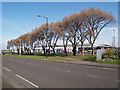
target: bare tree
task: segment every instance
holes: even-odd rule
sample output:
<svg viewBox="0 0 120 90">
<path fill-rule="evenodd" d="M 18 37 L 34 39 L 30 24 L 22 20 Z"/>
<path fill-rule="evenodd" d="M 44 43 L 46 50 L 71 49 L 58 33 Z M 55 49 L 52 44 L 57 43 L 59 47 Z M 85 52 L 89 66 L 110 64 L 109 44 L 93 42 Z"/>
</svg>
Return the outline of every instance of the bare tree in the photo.
<svg viewBox="0 0 120 90">
<path fill-rule="evenodd" d="M 55 55 L 55 49 L 57 42 L 60 37 L 62 37 L 63 41 L 64 49 L 67 56 L 67 52 L 66 48 L 69 40 L 72 44 L 73 50 L 73 55 L 76 55 L 76 47 L 81 41 L 81 52 L 83 52 L 82 50 L 84 42 L 87 39 L 90 44 L 91 44 L 92 50 L 92 55 L 94 55 L 94 44 L 99 34 L 103 29 L 105 27 L 111 24 L 114 24 L 116 21 L 114 17 L 111 13 L 100 10 L 101 9 L 90 8 L 90 9 L 75 13 L 69 16 L 64 17 L 61 24 L 61 22 L 52 23 L 48 24 L 49 23 L 41 25 L 39 28 L 35 28 L 33 32 L 22 35 L 16 39 L 8 41 L 8 44 L 12 47 L 14 48 L 14 45 L 17 49 L 19 54 L 20 47 L 22 51 L 23 48 L 27 48 L 28 51 L 32 51 L 30 50 L 33 49 L 33 44 L 37 42 L 38 42 L 38 45 L 41 45 L 45 55 L 45 51 L 46 43 L 49 47 L 49 49 L 52 48 Z M 49 27 L 47 28 L 46 29 L 46 24 Z"/>
<path fill-rule="evenodd" d="M 66 25 L 62 23 L 61 26 L 61 33 L 60 38 L 62 39 L 64 48 L 64 52 L 66 56 L 68 56 L 67 52 L 67 48 L 70 36 L 69 32 L 68 34 L 67 26 Z"/>
<path fill-rule="evenodd" d="M 61 33 L 61 24 L 63 23 L 59 22 L 55 22 L 57 23 L 51 23 L 49 26 L 49 30 L 50 30 L 48 34 L 48 40 L 49 38 L 48 42 L 50 46 L 53 50 L 53 56 L 55 53 L 55 49 L 57 42 L 60 37 Z"/>
<path fill-rule="evenodd" d="M 99 34 L 103 29 L 105 27 L 108 25 L 112 24 L 113 22 L 113 25 L 116 21 L 113 15 L 111 15 L 111 13 L 106 12 L 99 9 L 91 8 L 87 10 L 83 10 L 81 13 L 81 17 L 85 20 L 83 22 L 85 27 L 88 31 L 87 34 L 88 34 L 86 38 L 91 45 L 92 49 L 92 55 L 94 55 L 94 44 Z"/>
<path fill-rule="evenodd" d="M 18 38 L 14 40 L 15 43 L 14 44 L 17 49 L 18 55 L 20 52 L 20 42 L 19 38 Z"/>
<path fill-rule="evenodd" d="M 45 49 L 46 46 L 45 45 L 46 42 L 45 37 L 46 34 L 45 33 L 46 27 L 44 23 L 41 27 L 35 29 L 34 32 L 33 32 L 37 39 L 36 40 L 37 45 L 40 46 L 40 44 L 44 52 L 44 56 L 46 54 Z"/>
<path fill-rule="evenodd" d="M 80 33 L 81 35 L 79 28 L 80 30 L 81 25 L 82 27 L 82 22 L 80 20 L 79 13 L 75 13 L 69 16 L 64 17 L 63 22 L 63 23 L 65 26 L 66 30 L 68 33 L 70 37 L 69 36 L 69 40 L 72 44 L 73 50 L 73 54 L 75 57 L 76 53 L 76 50 L 77 46 L 80 42 L 80 36 L 81 38 Z"/>
<path fill-rule="evenodd" d="M 13 52 L 14 50 L 14 42 L 15 44 L 14 40 L 13 38 L 13 40 L 9 40 L 7 43 L 7 44 L 12 50 Z"/>
<path fill-rule="evenodd" d="M 22 36 L 22 43 L 24 51 L 24 52 L 28 52 L 26 53 L 31 54 L 31 50 L 33 49 L 33 42 L 35 41 L 35 37 L 33 33 L 27 33 L 23 35 Z"/>
<path fill-rule="evenodd" d="M 82 27 L 79 27 L 79 34 L 78 32 L 79 36 L 79 39 L 81 43 L 81 51 L 80 49 L 81 53 L 83 53 L 84 56 L 83 47 L 83 45 L 86 39 L 87 35 L 87 31 L 85 27 L 84 26 L 80 26 Z"/>
</svg>

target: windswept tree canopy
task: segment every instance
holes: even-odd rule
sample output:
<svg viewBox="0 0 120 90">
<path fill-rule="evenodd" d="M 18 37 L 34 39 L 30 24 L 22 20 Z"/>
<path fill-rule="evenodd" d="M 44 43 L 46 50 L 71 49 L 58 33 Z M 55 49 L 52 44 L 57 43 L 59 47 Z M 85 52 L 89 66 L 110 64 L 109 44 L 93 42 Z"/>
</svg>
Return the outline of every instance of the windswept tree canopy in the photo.
<svg viewBox="0 0 120 90">
<path fill-rule="evenodd" d="M 113 24 L 117 21 L 116 20 L 113 15 L 109 12 L 106 12 L 102 10 L 93 8 L 91 8 L 87 10 L 83 10 L 81 13 L 81 19 L 82 17 L 84 21 L 83 22 L 84 27 L 87 29 L 87 37 L 86 38 L 91 45 L 93 50 L 93 45 L 95 42 L 95 41 L 97 38 L 99 34 L 103 29 L 105 27 L 111 24 Z"/>
<path fill-rule="evenodd" d="M 53 49 L 53 52 L 55 48 L 58 40 L 61 38 L 63 40 L 63 44 L 66 49 L 69 40 L 72 44 L 73 48 L 73 55 L 76 55 L 76 48 L 77 44 L 81 43 L 81 48 L 86 38 L 91 45 L 92 49 L 92 54 L 94 54 L 94 50 L 93 46 L 99 34 L 103 29 L 103 28 L 107 26 L 115 23 L 116 21 L 115 17 L 109 12 L 104 11 L 99 9 L 94 8 L 90 8 L 87 10 L 82 10 L 81 12 L 77 12 L 72 14 L 69 16 L 65 16 L 62 21 L 63 22 L 57 21 L 59 22 L 54 22 L 43 24 L 38 28 L 35 28 L 31 33 L 27 33 L 23 35 L 22 35 L 16 39 L 8 41 L 8 43 L 11 47 L 16 46 L 17 48 L 24 47 L 30 47 L 32 50 L 33 44 L 41 45 L 45 53 L 45 49 L 46 45 L 47 45 Z"/>
</svg>

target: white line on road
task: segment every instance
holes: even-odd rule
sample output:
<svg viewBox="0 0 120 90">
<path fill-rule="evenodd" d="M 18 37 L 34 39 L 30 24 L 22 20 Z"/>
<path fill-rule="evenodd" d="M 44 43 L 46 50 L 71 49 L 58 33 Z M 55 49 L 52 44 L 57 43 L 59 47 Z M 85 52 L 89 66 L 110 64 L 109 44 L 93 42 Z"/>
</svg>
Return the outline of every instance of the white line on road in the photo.
<svg viewBox="0 0 120 90">
<path fill-rule="evenodd" d="M 5 69 L 10 72 L 11 72 L 11 70 L 5 67 L 2 67 Z"/>
<path fill-rule="evenodd" d="M 87 75 L 90 77 L 98 78 L 98 76 L 96 75 Z"/>
<path fill-rule="evenodd" d="M 71 71 L 63 70 L 66 72 L 70 72 Z"/>
<path fill-rule="evenodd" d="M 105 69 L 112 70 L 116 70 L 118 69 L 112 68 L 102 68 Z"/>
<path fill-rule="evenodd" d="M 105 69 L 112 70 L 117 70 L 115 68 L 111 68 L 99 67 L 90 66 L 86 66 L 86 67 L 95 68 Z"/>
<path fill-rule="evenodd" d="M 37 88 L 38 88 L 40 87 L 36 85 L 24 78 L 19 75 L 15 75 L 18 77 L 29 83 Z"/>
<path fill-rule="evenodd" d="M 69 72 L 71 71 L 67 71 L 65 72 Z"/>
</svg>

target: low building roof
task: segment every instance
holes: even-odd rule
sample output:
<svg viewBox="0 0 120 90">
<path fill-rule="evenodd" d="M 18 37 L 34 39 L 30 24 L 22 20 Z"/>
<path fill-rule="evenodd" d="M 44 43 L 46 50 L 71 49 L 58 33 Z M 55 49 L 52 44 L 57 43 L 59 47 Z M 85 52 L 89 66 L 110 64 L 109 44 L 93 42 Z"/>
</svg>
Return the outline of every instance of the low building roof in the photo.
<svg viewBox="0 0 120 90">
<path fill-rule="evenodd" d="M 56 47 L 63 47 L 65 45 L 56 45 Z M 90 46 L 90 44 L 86 43 L 87 44 L 83 44 L 83 46 Z M 68 44 L 67 46 L 72 46 L 72 44 Z M 79 46 L 81 46 L 81 44 L 76 45 Z M 36 44 L 36 47 L 40 47 L 42 46 L 37 46 Z"/>
</svg>

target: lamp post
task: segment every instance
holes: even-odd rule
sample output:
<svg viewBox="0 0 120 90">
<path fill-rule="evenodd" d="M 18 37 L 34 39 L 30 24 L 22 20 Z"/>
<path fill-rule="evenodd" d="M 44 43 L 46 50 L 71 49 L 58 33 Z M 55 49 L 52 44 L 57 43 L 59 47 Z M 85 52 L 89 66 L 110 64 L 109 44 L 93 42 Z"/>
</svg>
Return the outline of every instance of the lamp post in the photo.
<svg viewBox="0 0 120 90">
<path fill-rule="evenodd" d="M 115 46 L 115 29 L 113 29 L 114 33 L 113 38 L 112 46 L 116 47 Z"/>
<path fill-rule="evenodd" d="M 20 46 L 19 55 L 21 55 L 22 44 L 21 43 L 21 38 L 20 41 Z"/>
<path fill-rule="evenodd" d="M 46 28 L 45 35 L 46 47 L 46 60 L 47 58 L 47 36 L 48 24 L 48 18 L 44 16 L 38 15 L 38 17 L 42 17 L 46 19 Z"/>
</svg>

